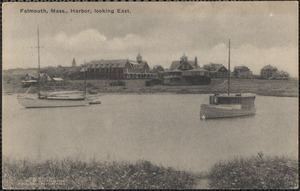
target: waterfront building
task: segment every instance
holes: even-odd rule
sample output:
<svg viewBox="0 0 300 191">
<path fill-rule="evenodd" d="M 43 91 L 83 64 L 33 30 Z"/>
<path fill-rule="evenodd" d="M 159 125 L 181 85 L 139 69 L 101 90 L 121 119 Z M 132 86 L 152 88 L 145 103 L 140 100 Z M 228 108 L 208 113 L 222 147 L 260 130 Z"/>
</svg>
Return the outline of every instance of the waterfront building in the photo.
<svg viewBox="0 0 300 191">
<path fill-rule="evenodd" d="M 210 64 L 204 65 L 203 68 L 208 71 L 209 71 L 210 76 L 213 78 L 223 78 L 228 77 L 228 71 L 226 67 L 221 64 L 211 63 Z"/>
<path fill-rule="evenodd" d="M 236 66 L 235 68 L 234 66 L 233 77 L 238 78 L 252 78 L 253 76 L 253 74 L 248 67 L 244 66 Z"/>
<path fill-rule="evenodd" d="M 142 60 L 142 56 L 139 53 L 136 58 L 136 61 L 128 60 L 128 59 L 106 60 L 95 60 L 88 63 L 84 65 L 84 66 L 80 71 L 80 78 L 84 80 L 84 72 L 86 69 L 86 78 L 89 79 L 110 79 L 114 80 L 121 79 L 147 79 L 156 77 L 156 74 L 150 72 L 150 69 L 148 64 L 146 61 Z"/>
<path fill-rule="evenodd" d="M 197 58 L 196 56 L 194 61 L 188 61 L 188 59 L 184 54 L 180 59 L 180 61 L 173 61 L 170 67 L 170 70 L 165 70 L 164 72 L 163 83 L 166 85 L 202 85 L 209 84 L 211 81 L 208 71 L 204 69 L 199 67 L 197 62 Z"/>
<path fill-rule="evenodd" d="M 26 75 L 21 77 L 22 81 L 21 82 L 23 87 L 27 87 L 34 86 L 37 84 L 37 81 L 34 74 L 31 74 L 27 73 Z"/>
<path fill-rule="evenodd" d="M 44 73 L 40 73 L 40 82 L 44 85 L 48 84 L 52 79 L 51 78 L 48 74 Z"/>
<path fill-rule="evenodd" d="M 194 69 L 199 68 L 197 61 L 197 57 L 196 56 L 194 61 L 188 61 L 188 59 L 185 55 L 185 53 L 180 59 L 180 61 L 172 61 L 170 68 L 170 70 L 190 70 Z"/>
<path fill-rule="evenodd" d="M 33 75 L 28 73 L 24 76 L 20 78 L 26 81 L 31 80 L 35 80 L 35 76 L 37 75 Z"/>
</svg>

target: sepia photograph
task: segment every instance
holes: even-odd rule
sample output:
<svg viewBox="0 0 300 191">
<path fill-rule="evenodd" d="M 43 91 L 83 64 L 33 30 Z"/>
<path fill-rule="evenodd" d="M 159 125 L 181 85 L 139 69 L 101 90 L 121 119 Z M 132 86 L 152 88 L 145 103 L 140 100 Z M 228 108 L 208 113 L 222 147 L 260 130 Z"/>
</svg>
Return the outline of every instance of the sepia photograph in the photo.
<svg viewBox="0 0 300 191">
<path fill-rule="evenodd" d="M 298 155 L 299 124 L 299 76 L 298 1 L 273 1 L 217 2 L 202 2 L 2 2 L 2 189 L 24 189 L 29 190 L 52 189 L 60 190 L 85 189 L 299 189 Z"/>
</svg>

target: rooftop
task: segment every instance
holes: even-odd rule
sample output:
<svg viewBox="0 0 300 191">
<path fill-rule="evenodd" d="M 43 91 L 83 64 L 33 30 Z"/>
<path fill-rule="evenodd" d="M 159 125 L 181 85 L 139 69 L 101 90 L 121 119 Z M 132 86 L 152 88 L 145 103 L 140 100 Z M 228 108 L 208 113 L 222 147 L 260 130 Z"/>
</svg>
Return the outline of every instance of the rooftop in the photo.
<svg viewBox="0 0 300 191">
<path fill-rule="evenodd" d="M 236 97 L 254 97 L 257 95 L 250 93 L 242 93 L 244 94 L 236 93 L 230 93 L 229 95 L 227 94 L 218 94 L 210 95 L 210 96 L 225 97 L 233 98 Z"/>
</svg>

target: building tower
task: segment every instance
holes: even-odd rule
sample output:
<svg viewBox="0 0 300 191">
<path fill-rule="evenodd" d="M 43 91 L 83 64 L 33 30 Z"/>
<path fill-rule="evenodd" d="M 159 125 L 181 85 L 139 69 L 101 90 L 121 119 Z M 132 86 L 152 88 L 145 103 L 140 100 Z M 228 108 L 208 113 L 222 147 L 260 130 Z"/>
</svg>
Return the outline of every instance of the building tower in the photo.
<svg viewBox="0 0 300 191">
<path fill-rule="evenodd" d="M 137 62 L 140 63 L 142 62 L 142 57 L 140 53 L 139 52 L 136 58 Z"/>
<path fill-rule="evenodd" d="M 74 57 L 72 63 L 72 67 L 75 67 L 76 66 L 76 62 Z"/>
</svg>

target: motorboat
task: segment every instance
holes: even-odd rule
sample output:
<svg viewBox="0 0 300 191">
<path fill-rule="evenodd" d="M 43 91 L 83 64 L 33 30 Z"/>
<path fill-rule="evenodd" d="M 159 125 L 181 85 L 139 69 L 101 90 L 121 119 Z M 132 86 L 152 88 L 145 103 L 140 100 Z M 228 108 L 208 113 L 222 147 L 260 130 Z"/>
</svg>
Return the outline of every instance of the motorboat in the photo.
<svg viewBox="0 0 300 191">
<path fill-rule="evenodd" d="M 209 95 L 209 104 L 203 104 L 201 105 L 200 116 L 201 119 L 224 118 L 229 117 L 236 117 L 241 116 L 252 115 L 256 113 L 255 105 L 254 103 L 256 96 L 253 94 L 220 94 Z"/>
<path fill-rule="evenodd" d="M 228 83 L 227 88 L 228 86 L 227 94 L 218 94 L 210 95 L 209 98 L 209 103 L 207 104 L 201 104 L 200 113 L 200 118 L 203 119 L 225 118 L 230 117 L 236 117 L 243 116 L 252 115 L 256 113 L 255 104 L 255 100 L 256 96 L 253 94 L 230 93 L 230 39 L 229 41 L 229 46 L 228 69 Z"/>
</svg>

